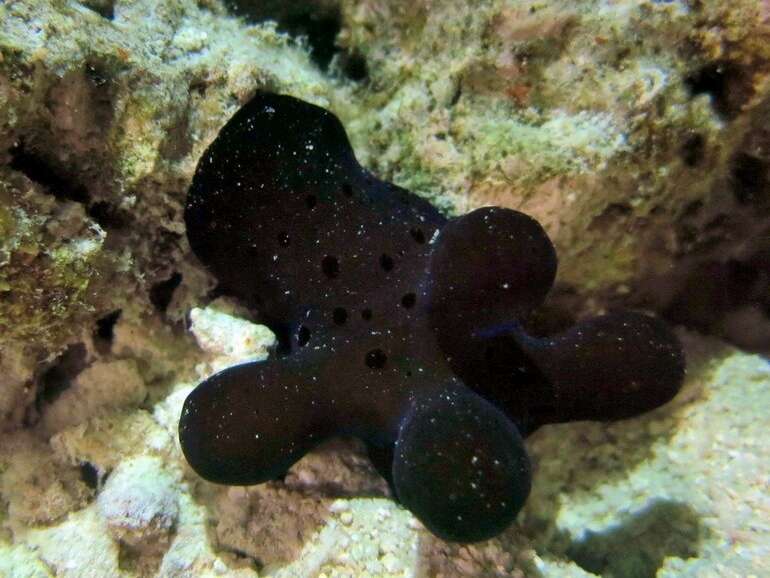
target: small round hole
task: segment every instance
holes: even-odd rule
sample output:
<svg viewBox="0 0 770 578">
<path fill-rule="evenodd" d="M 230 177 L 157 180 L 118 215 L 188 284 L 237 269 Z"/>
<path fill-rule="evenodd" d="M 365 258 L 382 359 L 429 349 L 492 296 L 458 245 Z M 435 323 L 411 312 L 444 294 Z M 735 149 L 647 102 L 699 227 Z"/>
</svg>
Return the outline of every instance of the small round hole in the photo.
<svg viewBox="0 0 770 578">
<path fill-rule="evenodd" d="M 297 342 L 300 347 L 304 347 L 308 343 L 310 339 L 311 333 L 308 327 L 301 325 L 297 333 Z"/>
<path fill-rule="evenodd" d="M 92 464 L 88 462 L 82 462 L 79 466 L 80 479 L 91 489 L 97 489 L 99 484 L 99 478 L 100 478 L 98 469 Z"/>
<path fill-rule="evenodd" d="M 387 356 L 380 348 L 371 350 L 367 353 L 365 358 L 365 362 L 368 367 L 372 369 L 382 369 L 385 365 L 387 361 Z"/>
<path fill-rule="evenodd" d="M 340 271 L 339 267 L 339 263 L 336 257 L 328 255 L 322 259 L 322 270 L 324 274 L 329 278 L 334 278 L 338 277 Z"/>
<path fill-rule="evenodd" d="M 311 195 L 307 195 L 305 201 L 308 208 L 313 209 L 317 204 L 317 198 L 315 195 L 309 194 Z"/>
<path fill-rule="evenodd" d="M 372 310 L 367 308 L 361 311 L 361 315 L 362 319 L 368 321 L 372 319 L 373 314 Z"/>
<path fill-rule="evenodd" d="M 174 272 L 168 279 L 158 282 L 151 287 L 149 293 L 149 299 L 158 312 L 165 313 L 172 301 L 176 289 L 182 281 L 182 274 L 178 272 Z"/>
<path fill-rule="evenodd" d="M 284 232 L 279 233 L 278 237 L 277 237 L 279 245 L 282 247 L 288 247 L 290 243 L 290 238 L 288 233 L 284 231 Z"/>
<path fill-rule="evenodd" d="M 393 258 L 386 254 L 381 254 L 379 261 L 380 265 L 385 272 L 391 271 L 394 267 L 394 262 Z"/>
<path fill-rule="evenodd" d="M 333 322 L 337 325 L 343 325 L 347 321 L 348 315 L 347 310 L 341 307 L 338 307 L 333 310 L 332 314 Z"/>
<path fill-rule="evenodd" d="M 113 342 L 114 336 L 114 328 L 121 316 L 123 310 L 119 309 L 97 320 L 96 325 L 96 329 L 94 333 L 95 336 L 109 343 Z"/>
<path fill-rule="evenodd" d="M 353 190 L 352 186 L 348 183 L 344 183 L 342 186 L 342 191 L 344 195 L 348 197 L 352 197 L 353 195 Z"/>
<path fill-rule="evenodd" d="M 426 239 L 424 234 L 422 230 L 418 228 L 412 228 L 409 232 L 412 237 L 416 242 L 420 244 L 424 244 Z"/>
<path fill-rule="evenodd" d="M 416 294 L 411 292 L 404 295 L 401 300 L 401 304 L 403 307 L 408 309 L 413 307 L 416 302 Z"/>
</svg>

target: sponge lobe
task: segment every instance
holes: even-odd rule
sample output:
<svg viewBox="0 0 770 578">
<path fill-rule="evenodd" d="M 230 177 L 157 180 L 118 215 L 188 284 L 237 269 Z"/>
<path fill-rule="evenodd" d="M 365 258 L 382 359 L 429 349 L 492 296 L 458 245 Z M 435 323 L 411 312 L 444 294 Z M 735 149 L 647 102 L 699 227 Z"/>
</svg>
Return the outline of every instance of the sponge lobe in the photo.
<svg viewBox="0 0 770 578">
<path fill-rule="evenodd" d="M 448 388 L 440 392 L 415 400 L 412 410 L 404 419 L 396 445 L 393 466 L 393 481 L 399 500 L 410 510 L 437 536 L 449 541 L 472 542 L 488 539 L 504 530 L 513 520 L 525 502 L 531 487 L 530 464 L 520 434 L 510 420 L 484 399 L 466 390 Z"/>
</svg>

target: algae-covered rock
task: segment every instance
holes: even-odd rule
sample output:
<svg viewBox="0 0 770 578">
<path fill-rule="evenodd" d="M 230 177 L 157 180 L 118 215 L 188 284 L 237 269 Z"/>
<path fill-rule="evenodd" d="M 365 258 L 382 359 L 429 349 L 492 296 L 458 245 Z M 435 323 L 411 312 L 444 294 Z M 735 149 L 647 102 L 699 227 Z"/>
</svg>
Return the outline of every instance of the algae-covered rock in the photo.
<svg viewBox="0 0 770 578">
<path fill-rule="evenodd" d="M 154 315 L 170 306 L 164 295 L 185 277 L 181 207 L 196 160 L 215 130 L 257 86 L 302 93 L 307 97 L 322 96 L 329 88 L 304 51 L 269 25 L 247 26 L 223 15 L 221 9 L 201 7 L 191 1 L 88 4 L 34 1 L 4 3 L 0 8 L 0 227 L 0 335 L 5 357 L 15 355 L 37 362 L 54 357 L 66 344 L 94 333 L 98 320 L 124 308 L 133 310 L 123 318 L 135 319 Z M 3 392 L 3 415 L 13 413 L 12 401 L 21 396 Z M 169 316 L 178 318 L 185 313 L 170 310 Z M 8 385 L 17 392 L 21 385 Z"/>
<path fill-rule="evenodd" d="M 364 160 L 385 176 L 462 212 L 481 204 L 496 203 L 528 212 L 544 224 L 560 253 L 560 281 L 566 290 L 594 294 L 598 291 L 626 293 L 641 280 L 664 276 L 700 241 L 699 258 L 706 259 L 715 249 L 714 236 L 745 238 L 747 255 L 762 243 L 737 229 L 758 217 L 767 231 L 767 147 L 761 144 L 748 151 L 742 141 L 748 133 L 768 132 L 766 113 L 748 122 L 757 104 L 766 99 L 770 57 L 767 7 L 752 0 L 731 3 L 707 2 L 432 2 L 419 0 L 406 2 L 342 2 L 344 21 L 340 42 L 366 57 L 369 73 L 368 88 L 356 91 L 360 105 L 346 116 Z M 754 179 L 766 191 L 745 202 L 741 181 Z M 748 154 L 756 174 L 747 179 L 739 155 Z M 659 304 L 665 300 L 659 288 L 643 295 Z"/>
<path fill-rule="evenodd" d="M 176 430 L 183 399 L 200 378 L 223 364 L 271 353 L 272 336 L 252 310 L 221 306 L 220 289 L 190 252 L 181 213 L 197 161 L 229 117 L 259 89 L 285 93 L 325 106 L 341 118 L 364 167 L 429 199 L 449 214 L 493 203 L 525 211 L 542 222 L 561 257 L 557 288 L 533 326 L 544 331 L 568 325 L 574 317 L 622 304 L 656 311 L 670 320 L 765 354 L 770 346 L 770 8 L 758 0 L 703 1 L 316 0 L 312 2 L 185 0 L 19 0 L 0 2 L 0 576 L 269 576 L 292 577 L 393 576 L 760 576 L 768 574 L 767 438 L 760 432 L 768 382 L 765 360 L 686 332 L 688 382 L 673 403 L 648 416 L 609 425 L 581 424 L 543 428 L 529 443 L 535 465 L 535 493 L 517 524 L 495 540 L 473 545 L 448 544 L 435 539 L 389 499 L 387 487 L 355 442 L 337 441 L 302 459 L 282 480 L 240 491 L 202 482 L 183 461 Z"/>
</svg>

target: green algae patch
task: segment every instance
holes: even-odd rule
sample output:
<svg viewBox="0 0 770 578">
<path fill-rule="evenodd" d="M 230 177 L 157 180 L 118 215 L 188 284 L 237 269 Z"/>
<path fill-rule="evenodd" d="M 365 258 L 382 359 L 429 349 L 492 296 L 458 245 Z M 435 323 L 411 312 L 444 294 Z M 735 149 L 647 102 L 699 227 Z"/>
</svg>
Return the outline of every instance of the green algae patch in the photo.
<svg viewBox="0 0 770 578">
<path fill-rule="evenodd" d="M 83 315 L 92 313 L 95 295 L 90 289 L 101 268 L 105 266 L 102 248 L 106 234 L 96 225 L 88 222 L 81 206 L 71 202 L 59 202 L 36 191 L 34 186 L 17 177 L 0 182 L 0 198 L 4 201 L 0 216 L 0 228 L 3 234 L 0 243 L 0 329 L 3 342 L 45 343 L 50 340 L 58 342 L 67 335 L 79 331 L 79 324 Z M 67 229 L 68 237 L 54 238 L 53 232 Z M 77 222 L 75 229 L 71 228 L 72 222 Z"/>
<path fill-rule="evenodd" d="M 704 226 L 731 212 L 731 156 L 747 128 L 745 117 L 766 96 L 770 71 L 770 13 L 765 3 L 743 0 L 728 4 L 714 0 L 699 2 L 580 2 L 503 1 L 429 3 L 424 1 L 381 3 L 342 1 L 343 29 L 339 39 L 343 46 L 364 56 L 369 74 L 365 85 L 351 91 L 358 103 L 351 109 L 336 105 L 362 162 L 379 175 L 416 192 L 455 215 L 489 203 L 519 209 L 536 217 L 546 228 L 564 257 L 560 278 L 584 297 L 613 291 L 619 285 L 631 290 L 644 278 L 673 270 L 693 237 L 715 238 Z M 679 223 L 693 202 L 705 207 L 696 227 Z"/>
<path fill-rule="evenodd" d="M 88 289 L 98 269 L 97 260 L 101 245 L 100 241 L 86 241 L 82 247 L 61 247 L 50 253 L 39 253 L 35 255 L 24 248 L 12 255 L 10 262 L 0 270 L 0 286 L 3 290 L 0 296 L 0 328 L 3 340 L 37 342 L 45 341 L 78 331 L 77 322 L 82 315 L 94 311 L 89 301 Z"/>
</svg>

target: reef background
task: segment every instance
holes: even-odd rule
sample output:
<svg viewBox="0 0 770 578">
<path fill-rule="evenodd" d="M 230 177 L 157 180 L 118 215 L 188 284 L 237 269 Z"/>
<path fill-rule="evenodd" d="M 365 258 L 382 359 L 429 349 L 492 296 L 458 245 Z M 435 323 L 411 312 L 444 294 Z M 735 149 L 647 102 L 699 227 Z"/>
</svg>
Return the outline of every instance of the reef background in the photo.
<svg viewBox="0 0 770 578">
<path fill-rule="evenodd" d="M 770 576 L 770 438 L 765 434 L 770 387 L 770 4 L 764 0 L 618 1 L 380 0 L 225 2 L 214 0 L 5 0 L 0 9 L 0 576 L 210 576 L 341 577 L 345 576 L 718 577 Z M 534 327 L 553 332 L 584 315 L 624 305 L 656 312 L 678 326 L 688 354 L 688 382 L 674 402 L 642 418 L 611 424 L 574 424 L 544 428 L 528 440 L 536 469 L 533 494 L 517 525 L 495 540 L 472 546 L 449 545 L 432 538 L 390 500 L 356 442 L 337 440 L 299 462 L 283 482 L 248 488 L 220 488 L 201 481 L 185 466 L 175 438 L 180 403 L 198 380 L 223 364 L 267 355 L 273 336 L 234 303 L 217 297 L 214 283 L 189 252 L 180 214 L 196 162 L 225 120 L 259 88 L 295 95 L 332 109 L 345 124 L 360 161 L 378 175 L 427 197 L 450 214 L 493 203 L 525 211 L 542 222 L 560 253 L 558 284 Z"/>
</svg>

